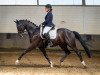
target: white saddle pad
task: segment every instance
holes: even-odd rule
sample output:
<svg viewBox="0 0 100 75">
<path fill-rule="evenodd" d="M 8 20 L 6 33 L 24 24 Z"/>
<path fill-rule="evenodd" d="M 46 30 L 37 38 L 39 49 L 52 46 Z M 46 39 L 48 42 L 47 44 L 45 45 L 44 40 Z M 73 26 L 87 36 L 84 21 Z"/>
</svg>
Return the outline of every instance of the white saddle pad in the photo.
<svg viewBox="0 0 100 75">
<path fill-rule="evenodd" d="M 54 29 L 49 31 L 50 39 L 55 39 L 57 35 L 57 28 Z"/>
<path fill-rule="evenodd" d="M 57 35 L 57 28 L 54 29 L 49 31 L 50 39 L 55 39 Z M 41 24 L 40 31 L 40 35 L 43 40 L 43 38 L 42 33 L 43 29 Z"/>
</svg>

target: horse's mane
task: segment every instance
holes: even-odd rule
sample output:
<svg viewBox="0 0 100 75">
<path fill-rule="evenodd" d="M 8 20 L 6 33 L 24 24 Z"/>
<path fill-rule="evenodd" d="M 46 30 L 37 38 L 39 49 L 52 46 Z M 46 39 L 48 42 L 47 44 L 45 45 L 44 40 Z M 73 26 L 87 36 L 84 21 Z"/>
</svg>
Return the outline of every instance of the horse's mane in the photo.
<svg viewBox="0 0 100 75">
<path fill-rule="evenodd" d="M 38 27 L 36 24 L 26 19 L 22 19 L 24 20 L 19 20 L 20 22 L 24 22 L 22 21 L 30 23 L 35 26 Z"/>
</svg>

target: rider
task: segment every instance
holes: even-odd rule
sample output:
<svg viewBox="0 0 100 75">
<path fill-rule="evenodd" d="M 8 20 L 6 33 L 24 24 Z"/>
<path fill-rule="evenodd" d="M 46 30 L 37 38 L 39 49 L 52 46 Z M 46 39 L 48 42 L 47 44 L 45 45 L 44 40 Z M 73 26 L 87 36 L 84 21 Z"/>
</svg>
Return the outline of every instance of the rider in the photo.
<svg viewBox="0 0 100 75">
<path fill-rule="evenodd" d="M 50 42 L 50 38 L 48 33 L 54 26 L 53 21 L 52 23 L 53 18 L 52 9 L 52 5 L 48 4 L 46 5 L 45 6 L 45 10 L 47 13 L 45 17 L 45 21 L 41 24 L 44 26 L 43 33 L 44 36 L 47 40 L 49 44 Z"/>
</svg>

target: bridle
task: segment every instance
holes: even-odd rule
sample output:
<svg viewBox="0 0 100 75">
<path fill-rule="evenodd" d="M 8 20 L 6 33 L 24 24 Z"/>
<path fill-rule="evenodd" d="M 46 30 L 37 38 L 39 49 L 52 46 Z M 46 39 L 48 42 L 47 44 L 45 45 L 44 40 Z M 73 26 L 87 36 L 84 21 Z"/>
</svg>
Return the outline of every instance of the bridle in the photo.
<svg viewBox="0 0 100 75">
<path fill-rule="evenodd" d="M 26 31 L 25 30 L 20 33 L 18 30 L 18 35 L 21 37 L 23 37 L 23 35 Z M 17 28 L 21 26 L 23 25 L 18 25 Z"/>
</svg>

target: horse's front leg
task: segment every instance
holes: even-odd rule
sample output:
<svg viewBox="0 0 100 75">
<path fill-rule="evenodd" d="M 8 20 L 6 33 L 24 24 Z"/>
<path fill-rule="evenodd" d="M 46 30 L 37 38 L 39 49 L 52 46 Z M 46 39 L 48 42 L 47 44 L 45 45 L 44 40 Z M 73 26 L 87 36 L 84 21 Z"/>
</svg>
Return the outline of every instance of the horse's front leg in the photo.
<svg viewBox="0 0 100 75">
<path fill-rule="evenodd" d="M 20 57 L 16 60 L 15 64 L 18 65 L 19 63 L 19 62 L 24 55 L 29 52 L 34 48 L 32 44 L 20 55 Z"/>
<path fill-rule="evenodd" d="M 53 68 L 53 64 L 51 60 L 49 58 L 46 52 L 45 48 L 41 47 L 39 49 L 41 50 L 44 56 L 47 60 L 49 63 L 51 68 Z"/>
</svg>

